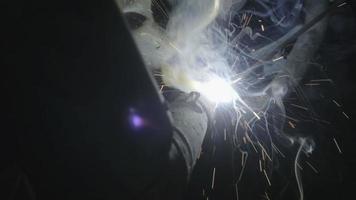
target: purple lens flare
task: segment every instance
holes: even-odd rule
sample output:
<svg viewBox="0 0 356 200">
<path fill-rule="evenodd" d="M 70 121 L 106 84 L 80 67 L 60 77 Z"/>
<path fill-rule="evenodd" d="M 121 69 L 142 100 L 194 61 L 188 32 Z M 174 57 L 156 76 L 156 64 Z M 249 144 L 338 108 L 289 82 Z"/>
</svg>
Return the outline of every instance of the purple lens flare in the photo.
<svg viewBox="0 0 356 200">
<path fill-rule="evenodd" d="M 141 116 L 140 116 L 137 114 L 132 114 L 130 117 L 131 123 L 134 128 L 142 128 L 144 125 L 144 121 Z"/>
<path fill-rule="evenodd" d="M 128 119 L 129 121 L 130 126 L 134 129 L 137 130 L 144 128 L 146 126 L 146 122 L 145 122 L 146 120 L 142 117 L 143 116 L 139 114 L 136 109 L 130 108 L 129 113 Z"/>
</svg>

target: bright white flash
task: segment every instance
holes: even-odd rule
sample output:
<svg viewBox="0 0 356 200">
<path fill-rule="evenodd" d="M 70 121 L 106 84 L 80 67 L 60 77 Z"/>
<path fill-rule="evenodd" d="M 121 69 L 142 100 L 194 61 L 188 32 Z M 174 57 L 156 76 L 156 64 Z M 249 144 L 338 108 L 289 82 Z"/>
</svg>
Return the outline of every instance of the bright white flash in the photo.
<svg viewBox="0 0 356 200">
<path fill-rule="evenodd" d="M 212 78 L 210 81 L 204 82 L 197 82 L 195 85 L 195 89 L 209 100 L 216 103 L 225 103 L 232 102 L 237 99 L 238 99 L 238 95 L 237 93 L 229 83 L 229 82 L 221 78 L 215 77 L 216 78 Z"/>
</svg>

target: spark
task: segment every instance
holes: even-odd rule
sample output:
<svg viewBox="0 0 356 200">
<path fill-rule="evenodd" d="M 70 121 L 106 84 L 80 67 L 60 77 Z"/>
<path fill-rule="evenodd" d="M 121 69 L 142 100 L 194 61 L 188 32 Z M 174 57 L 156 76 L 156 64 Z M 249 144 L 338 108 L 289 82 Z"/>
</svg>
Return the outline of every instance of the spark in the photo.
<svg viewBox="0 0 356 200">
<path fill-rule="evenodd" d="M 246 27 L 250 22 L 253 16 L 253 15 L 252 13 L 249 17 L 247 16 L 246 15 L 247 18 L 243 26 L 244 27 Z"/>
<path fill-rule="evenodd" d="M 267 192 L 265 192 L 265 196 L 267 200 L 271 200 L 270 199 Z"/>
<path fill-rule="evenodd" d="M 263 153 L 264 151 L 264 153 L 271 162 L 272 160 L 270 156 L 269 156 L 267 152 L 263 146 L 259 141 L 258 143 L 260 146 L 262 150 Z"/>
<path fill-rule="evenodd" d="M 303 85 L 307 86 L 319 86 L 321 84 L 317 83 L 308 83 Z"/>
<path fill-rule="evenodd" d="M 265 31 L 265 29 L 262 23 L 261 26 L 261 30 L 264 31 Z"/>
<path fill-rule="evenodd" d="M 249 19 L 246 25 L 247 27 L 248 23 L 249 25 L 251 20 L 253 16 L 253 15 L 251 14 Z"/>
<path fill-rule="evenodd" d="M 284 58 L 285 57 L 281 56 L 279 57 L 272 60 L 274 62 L 275 62 Z"/>
<path fill-rule="evenodd" d="M 238 78 L 234 80 L 230 83 L 233 84 L 234 84 L 240 81 L 242 78 Z"/>
<path fill-rule="evenodd" d="M 239 197 L 237 184 L 235 184 L 235 189 L 236 195 L 236 199 L 239 200 Z"/>
<path fill-rule="evenodd" d="M 276 147 L 278 146 L 275 146 L 272 142 L 272 148 L 274 148 L 283 158 L 287 157 Z"/>
<path fill-rule="evenodd" d="M 296 119 L 286 115 L 282 113 L 277 113 L 280 115 L 283 117 L 284 117 L 293 121 L 297 123 L 298 122 L 300 121 Z"/>
<path fill-rule="evenodd" d="M 340 154 L 342 154 L 342 152 L 340 146 L 339 147 L 338 143 L 334 137 L 333 140 Z"/>
<path fill-rule="evenodd" d="M 161 84 L 160 91 L 161 92 L 162 92 L 164 87 L 166 86 L 162 85 Z"/>
<path fill-rule="evenodd" d="M 344 112 L 342 112 L 344 116 L 348 119 L 350 119 L 350 117 Z"/>
<path fill-rule="evenodd" d="M 246 162 L 248 157 L 248 153 L 244 151 L 240 151 L 244 158 L 245 158 L 244 165 L 243 164 L 241 171 L 240 169 L 240 174 L 238 179 L 237 182 L 238 183 L 241 181 L 242 177 L 243 174 L 246 166 Z"/>
<path fill-rule="evenodd" d="M 271 185 L 271 183 L 269 178 L 268 177 L 266 170 L 263 170 L 265 176 L 269 185 L 270 187 Z"/>
<path fill-rule="evenodd" d="M 297 167 L 301 170 L 303 170 L 303 169 L 299 163 L 296 163 Z"/>
<path fill-rule="evenodd" d="M 285 78 L 283 77 L 290 78 L 290 75 L 281 75 L 277 77 L 281 78 Z"/>
<path fill-rule="evenodd" d="M 154 76 L 159 77 L 164 77 L 164 75 L 162 74 L 157 73 L 155 74 L 154 75 Z"/>
<path fill-rule="evenodd" d="M 288 123 L 294 130 L 295 126 L 291 121 L 288 121 Z"/>
<path fill-rule="evenodd" d="M 256 117 L 259 121 L 261 119 L 257 113 L 255 112 L 252 113 L 256 116 Z"/>
<path fill-rule="evenodd" d="M 348 3 L 344 2 L 343 3 L 337 6 L 337 7 L 341 7 L 347 4 Z"/>
<path fill-rule="evenodd" d="M 308 107 L 307 109 L 306 107 L 294 104 L 290 104 L 290 105 L 295 107 L 298 108 L 308 111 Z"/>
<path fill-rule="evenodd" d="M 315 173 L 319 173 L 317 169 L 311 165 L 307 160 L 306 163 Z"/>
<path fill-rule="evenodd" d="M 324 120 L 313 117 L 312 118 L 312 119 L 317 121 L 322 122 L 326 124 L 332 124 L 328 121 Z"/>
<path fill-rule="evenodd" d="M 257 149 L 253 143 L 251 139 L 248 135 L 246 131 L 245 134 L 247 139 L 251 144 L 256 153 L 258 153 Z"/>
<path fill-rule="evenodd" d="M 244 121 L 245 128 L 247 128 L 252 132 L 253 132 L 248 122 L 246 121 Z"/>
<path fill-rule="evenodd" d="M 341 107 L 341 105 L 337 102 L 335 101 L 337 100 L 332 100 L 335 104 L 337 107 Z"/>
<path fill-rule="evenodd" d="M 330 79 L 313 79 L 315 80 L 310 80 L 310 82 L 328 82 L 332 83 L 333 81 Z"/>
<path fill-rule="evenodd" d="M 215 178 L 215 174 L 216 168 L 214 168 L 213 171 L 212 179 L 212 183 L 211 188 L 213 189 L 214 188 Z"/>
</svg>

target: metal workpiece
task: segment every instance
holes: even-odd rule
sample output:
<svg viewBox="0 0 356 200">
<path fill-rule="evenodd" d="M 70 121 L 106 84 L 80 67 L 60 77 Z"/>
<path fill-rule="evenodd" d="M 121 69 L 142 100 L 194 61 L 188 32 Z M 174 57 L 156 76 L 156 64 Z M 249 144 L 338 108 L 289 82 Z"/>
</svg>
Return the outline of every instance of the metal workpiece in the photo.
<svg viewBox="0 0 356 200">
<path fill-rule="evenodd" d="M 172 123 L 172 137 L 170 141 L 170 148 L 167 154 L 167 160 L 162 166 L 161 173 L 148 189 L 144 191 L 144 199 L 182 199 L 186 191 L 194 168 L 199 158 L 201 151 L 203 142 L 206 136 L 211 131 L 210 127 L 212 111 L 210 103 L 207 101 L 197 93 L 186 94 L 188 93 L 177 92 L 178 94 L 172 99 L 167 101 L 168 109 Z"/>
<path fill-rule="evenodd" d="M 172 147 L 176 148 L 178 152 L 184 159 L 187 170 L 188 178 L 191 173 L 197 160 L 199 157 L 201 151 L 201 147 L 206 134 L 210 130 L 209 128 L 212 111 L 211 109 L 208 109 L 212 106 L 206 101 L 197 93 L 193 93 L 187 94 L 181 93 L 181 95 L 169 104 L 169 109 L 172 115 L 172 123 L 174 127 Z M 171 160 L 175 156 L 171 150 L 170 155 Z"/>
</svg>

